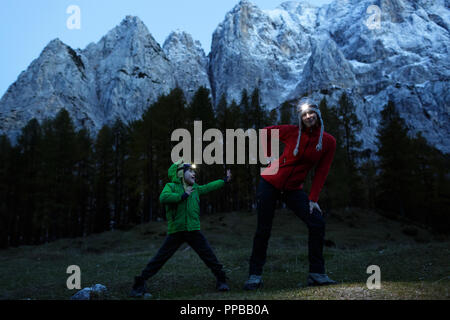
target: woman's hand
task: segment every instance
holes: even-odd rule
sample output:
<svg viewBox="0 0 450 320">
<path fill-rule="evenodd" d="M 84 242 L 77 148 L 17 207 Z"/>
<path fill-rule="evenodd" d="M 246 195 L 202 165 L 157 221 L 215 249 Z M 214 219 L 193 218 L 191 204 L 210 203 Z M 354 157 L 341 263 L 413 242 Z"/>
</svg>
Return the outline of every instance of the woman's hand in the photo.
<svg viewBox="0 0 450 320">
<path fill-rule="evenodd" d="M 310 210 L 310 214 L 314 213 L 313 212 L 313 209 L 317 209 L 320 213 L 321 215 L 322 213 L 322 212 L 317 202 L 310 201 L 309 204 Z"/>
</svg>

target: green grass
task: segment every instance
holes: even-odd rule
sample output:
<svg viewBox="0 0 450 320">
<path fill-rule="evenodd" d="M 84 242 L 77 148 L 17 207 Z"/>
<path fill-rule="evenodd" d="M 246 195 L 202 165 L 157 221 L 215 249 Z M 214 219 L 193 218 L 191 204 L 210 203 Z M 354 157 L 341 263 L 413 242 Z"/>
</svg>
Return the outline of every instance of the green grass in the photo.
<svg viewBox="0 0 450 320">
<path fill-rule="evenodd" d="M 448 238 L 435 236 L 427 230 L 409 226 L 397 221 L 388 220 L 372 212 L 353 209 L 340 211 L 328 218 L 326 239 L 334 241 L 335 246 L 324 248 L 327 273 L 339 283 L 333 286 L 309 288 L 304 286 L 308 270 L 307 253 L 307 230 L 302 221 L 288 210 L 279 210 L 276 214 L 263 275 L 264 288 L 251 293 L 242 289 L 248 270 L 248 264 L 256 222 L 256 213 L 235 212 L 202 217 L 202 229 L 228 274 L 231 292 L 219 293 L 214 290 L 215 280 L 212 274 L 191 248 L 185 244 L 147 284 L 153 299 L 204 299 L 208 300 L 231 299 L 281 299 L 285 300 L 302 299 L 449 299 L 450 277 L 450 242 Z M 69 265 L 78 265 L 81 269 L 81 283 L 83 288 L 99 283 L 106 285 L 108 289 L 107 299 L 127 299 L 134 276 L 139 274 L 150 258 L 157 252 L 165 237 L 166 222 L 154 222 L 138 226 L 128 231 L 114 231 L 78 239 L 64 239 L 40 246 L 27 246 L 0 251 L 0 299 L 68 299 L 78 290 L 68 290 L 66 286 L 67 277 L 66 270 Z M 369 290 L 365 284 L 369 276 L 366 272 L 367 267 L 374 264 L 381 268 L 381 289 Z"/>
</svg>

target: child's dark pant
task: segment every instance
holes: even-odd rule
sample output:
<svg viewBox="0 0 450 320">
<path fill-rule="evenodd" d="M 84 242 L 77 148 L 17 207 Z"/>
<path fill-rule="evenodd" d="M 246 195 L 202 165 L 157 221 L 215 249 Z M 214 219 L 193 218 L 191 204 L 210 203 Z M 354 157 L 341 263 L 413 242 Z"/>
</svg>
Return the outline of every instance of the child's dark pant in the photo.
<svg viewBox="0 0 450 320">
<path fill-rule="evenodd" d="M 185 241 L 190 247 L 195 251 L 219 281 L 225 281 L 226 277 L 222 266 L 215 255 L 207 240 L 200 231 L 182 231 L 167 236 L 162 246 L 154 257 L 150 261 L 142 272 L 141 276 L 146 280 L 156 274 Z"/>
</svg>

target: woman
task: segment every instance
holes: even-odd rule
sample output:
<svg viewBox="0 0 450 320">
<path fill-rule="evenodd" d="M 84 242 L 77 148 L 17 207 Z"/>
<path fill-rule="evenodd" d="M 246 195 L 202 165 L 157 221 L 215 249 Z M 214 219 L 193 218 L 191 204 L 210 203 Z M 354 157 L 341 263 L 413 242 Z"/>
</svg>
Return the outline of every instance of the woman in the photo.
<svg viewBox="0 0 450 320">
<path fill-rule="evenodd" d="M 326 276 L 323 255 L 323 246 L 325 230 L 325 221 L 318 203 L 319 195 L 328 174 L 334 155 L 336 147 L 336 141 L 334 137 L 324 131 L 323 120 L 318 106 L 306 103 L 297 105 L 299 125 L 284 125 L 267 127 L 268 137 L 273 129 L 279 129 L 279 138 L 285 145 L 283 154 L 261 173 L 261 178 L 257 193 L 258 212 L 257 223 L 257 229 L 254 237 L 252 253 L 250 258 L 249 277 L 243 289 L 254 290 L 262 286 L 262 270 L 266 260 L 266 253 L 272 227 L 272 223 L 277 199 L 282 199 L 293 212 L 306 223 L 309 231 L 308 248 L 309 266 L 308 285 L 323 285 L 337 283 Z M 315 167 L 315 172 L 309 196 L 302 189 L 307 173 Z M 270 153 L 270 145 L 268 145 L 268 153 Z"/>
</svg>

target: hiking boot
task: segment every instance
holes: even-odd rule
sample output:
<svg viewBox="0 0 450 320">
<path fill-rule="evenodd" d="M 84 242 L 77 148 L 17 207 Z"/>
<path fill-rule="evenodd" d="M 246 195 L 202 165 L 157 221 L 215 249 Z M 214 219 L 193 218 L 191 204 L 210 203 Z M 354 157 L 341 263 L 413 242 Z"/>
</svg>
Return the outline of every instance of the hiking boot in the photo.
<svg viewBox="0 0 450 320">
<path fill-rule="evenodd" d="M 221 292 L 231 291 L 230 290 L 230 288 L 226 282 L 227 281 L 223 281 L 217 280 L 216 285 L 216 289 Z"/>
<path fill-rule="evenodd" d="M 130 297 L 149 297 L 152 295 L 148 293 L 147 290 L 144 278 L 140 276 L 136 276 L 135 279 L 132 289 L 130 293 Z"/>
<path fill-rule="evenodd" d="M 319 286 L 328 285 L 337 284 L 337 282 L 329 278 L 327 274 L 311 273 L 309 273 L 307 280 L 307 285 L 310 286 Z"/>
<path fill-rule="evenodd" d="M 245 290 L 255 290 L 263 286 L 262 276 L 254 275 L 250 275 L 248 280 L 245 282 L 244 287 Z"/>
</svg>

